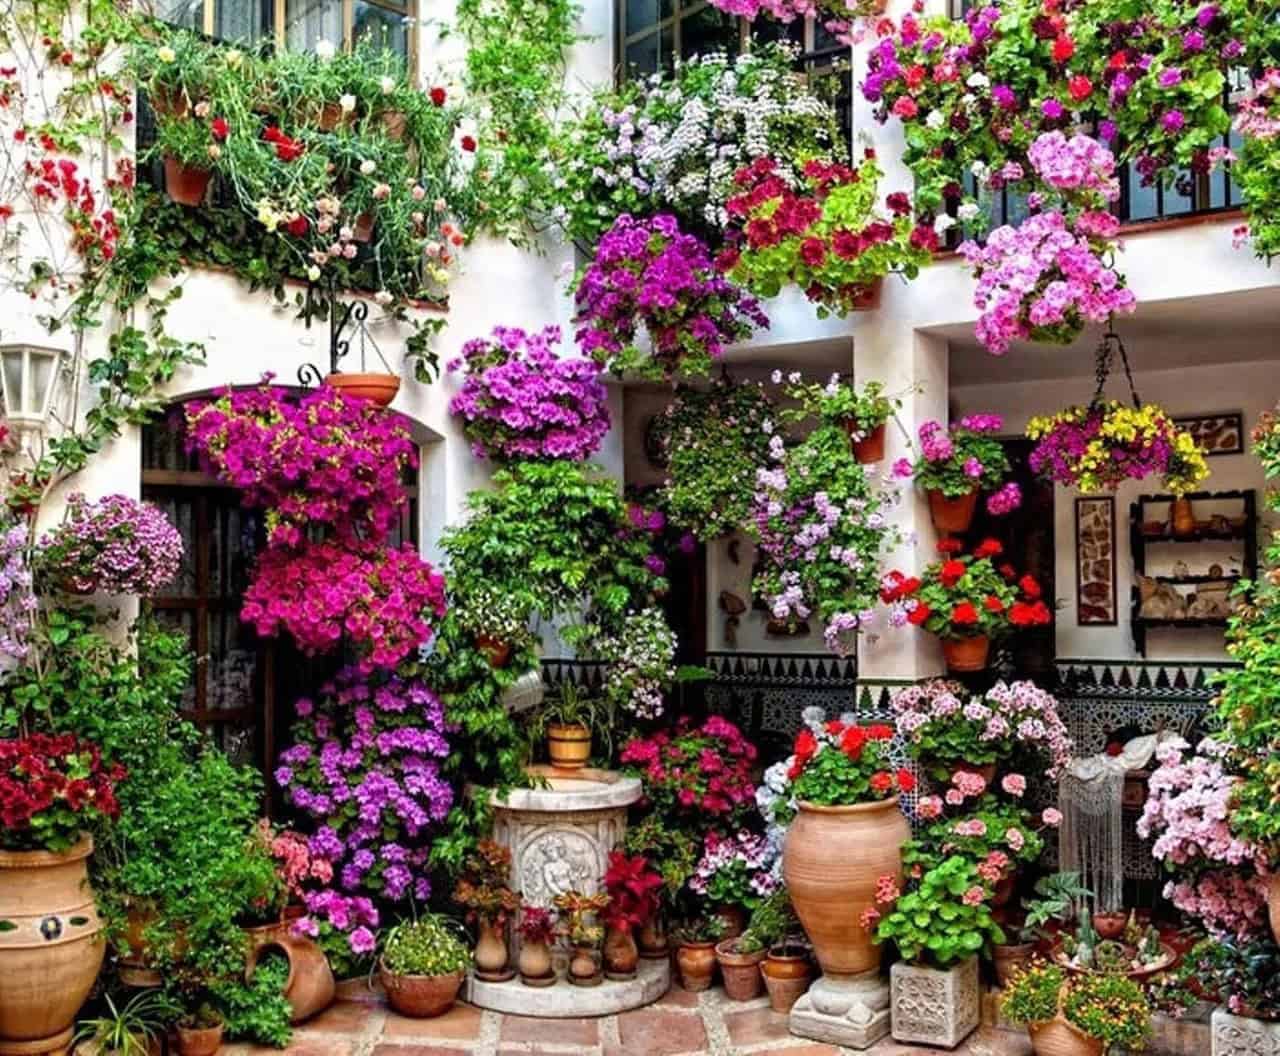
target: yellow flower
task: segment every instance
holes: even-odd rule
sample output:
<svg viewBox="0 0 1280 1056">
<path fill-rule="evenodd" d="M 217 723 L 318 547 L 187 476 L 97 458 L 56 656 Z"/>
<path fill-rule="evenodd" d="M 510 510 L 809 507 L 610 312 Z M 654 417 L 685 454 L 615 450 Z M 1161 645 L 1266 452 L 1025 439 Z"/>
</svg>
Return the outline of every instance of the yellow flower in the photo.
<svg viewBox="0 0 1280 1056">
<path fill-rule="evenodd" d="M 176 53 L 171 47 L 165 46 L 161 46 L 156 53 L 159 60 L 166 63 L 170 63 L 176 60 Z"/>
</svg>

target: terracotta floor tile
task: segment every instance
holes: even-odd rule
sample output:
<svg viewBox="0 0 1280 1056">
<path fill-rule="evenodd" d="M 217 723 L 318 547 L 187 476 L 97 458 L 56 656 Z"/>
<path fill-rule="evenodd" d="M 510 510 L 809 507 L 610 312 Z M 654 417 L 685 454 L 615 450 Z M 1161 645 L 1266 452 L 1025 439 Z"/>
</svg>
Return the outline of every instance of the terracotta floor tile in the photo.
<svg viewBox="0 0 1280 1056">
<path fill-rule="evenodd" d="M 723 1017 L 732 1044 L 736 1046 L 745 1046 L 767 1042 L 784 1040 L 791 1036 L 788 1027 L 788 1016 L 774 1012 L 768 1007 L 741 1011 L 726 1012 Z"/>
<path fill-rule="evenodd" d="M 406 1045 L 383 1043 L 374 1048 L 372 1056 L 469 1056 L 470 1050 L 443 1046 L 410 1044 Z"/>
<path fill-rule="evenodd" d="M 679 1011 L 651 1008 L 622 1013 L 617 1018 L 622 1050 L 630 1056 L 670 1056 L 681 1053 L 696 1053 L 708 1049 L 706 1032 L 701 1018 Z"/>
<path fill-rule="evenodd" d="M 439 1017 L 424 1019 L 404 1017 L 392 1012 L 388 1012 L 383 1034 L 384 1040 L 400 1042 L 420 1039 L 427 1040 L 475 1040 L 480 1035 L 480 1010 L 472 1006 L 459 1002 L 450 1011 Z"/>
<path fill-rule="evenodd" d="M 314 1033 L 353 1035 L 361 1035 L 368 1029 L 370 1020 L 379 1011 L 378 1006 L 369 1003 L 352 1001 L 338 1001 L 323 1012 L 296 1027 L 296 1032 L 304 1037 Z"/>
<path fill-rule="evenodd" d="M 670 990 L 651 1007 L 660 1008 L 679 1008 L 695 1010 L 699 1007 L 700 997 L 698 993 L 687 991 L 681 988 L 673 986 Z"/>
<path fill-rule="evenodd" d="M 553 1043 L 565 1045 L 576 1045 L 591 1048 L 599 1044 L 599 1021 L 594 1019 L 548 1019 L 509 1015 L 503 1015 L 500 1028 L 500 1043 Z"/>
<path fill-rule="evenodd" d="M 354 1045 L 352 1041 L 335 1037 L 315 1038 L 303 1038 L 296 1035 L 294 1040 L 283 1050 L 268 1046 L 251 1046 L 246 1049 L 247 1056 L 303 1056 L 351 1056 L 354 1052 Z"/>
</svg>

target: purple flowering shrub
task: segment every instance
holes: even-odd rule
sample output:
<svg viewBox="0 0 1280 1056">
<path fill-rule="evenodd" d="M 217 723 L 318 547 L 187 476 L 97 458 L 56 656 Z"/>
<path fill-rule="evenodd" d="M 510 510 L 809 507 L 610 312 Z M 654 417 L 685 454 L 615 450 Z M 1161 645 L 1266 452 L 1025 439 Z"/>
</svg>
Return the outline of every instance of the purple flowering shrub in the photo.
<svg viewBox="0 0 1280 1056">
<path fill-rule="evenodd" d="M 709 249 L 698 237 L 681 232 L 675 217 L 665 213 L 648 220 L 621 215 L 597 246 L 594 259 L 583 274 L 575 292 L 577 330 L 575 338 L 583 353 L 616 374 L 633 371 L 647 378 L 667 379 L 677 373 L 706 375 L 727 345 L 748 338 L 755 328 L 770 325 L 756 300 L 726 278 L 714 266 Z M 653 354 L 647 357 L 635 343 L 640 326 L 648 332 Z"/>
<path fill-rule="evenodd" d="M 845 430 L 835 425 L 822 425 L 789 451 L 776 433 L 771 449 L 774 465 L 759 470 L 752 518 L 758 543 L 759 569 L 753 581 L 753 592 L 764 601 L 772 618 L 793 627 L 815 615 L 825 623 L 824 637 L 827 647 L 843 657 L 852 650 L 857 630 L 871 619 L 878 594 L 881 556 L 892 536 L 881 508 L 896 499 L 896 493 L 873 494 L 864 468 L 853 457 Z"/>
<path fill-rule="evenodd" d="M 66 520 L 41 538 L 34 561 L 39 579 L 51 587 L 77 594 L 101 593 L 150 595 L 175 578 L 184 552 L 181 535 L 159 508 L 116 493 L 91 503 L 80 493 L 68 496 Z"/>
<path fill-rule="evenodd" d="M 404 424 L 396 415 L 369 402 L 325 385 L 300 397 L 265 380 L 254 389 L 227 389 L 212 401 L 193 401 L 185 406 L 187 449 L 195 452 L 206 471 L 241 491 L 243 505 L 268 510 L 269 541 L 274 545 L 299 545 L 308 525 L 324 525 L 342 538 L 382 539 L 391 529 L 407 499 L 401 481 L 405 470 L 417 465 L 416 449 Z"/>
<path fill-rule="evenodd" d="M 432 619 L 442 618 L 446 610 L 444 579 L 407 544 L 398 549 L 371 548 L 361 551 L 328 542 L 309 544 L 297 550 L 270 546 L 259 558 L 251 584 L 246 591 L 240 619 L 253 625 L 260 637 L 272 637 L 282 628 L 291 634 L 303 652 L 312 655 L 334 651 L 345 636 L 360 655 L 355 669 L 366 675 L 377 669 L 390 670 L 433 636 Z"/>
<path fill-rule="evenodd" d="M 301 933 L 322 938 L 327 952 L 339 962 L 373 953 L 380 906 L 427 900 L 432 890 L 426 867 L 431 851 L 430 831 L 444 822 L 454 802 L 454 792 L 440 771 L 449 753 L 444 712 L 438 696 L 422 682 L 394 675 L 372 682 L 357 668 L 345 668 L 321 690 L 318 700 L 298 699 L 292 746 L 280 753 L 274 776 L 290 805 L 314 820 L 316 827 L 307 842 L 312 858 L 330 862 L 332 883 L 309 888 L 302 897 L 308 913 L 294 926 Z"/>
<path fill-rule="evenodd" d="M 464 431 L 477 457 L 488 457 L 498 461 L 546 458 L 586 459 L 597 450 L 610 427 L 606 389 L 599 379 L 600 368 L 592 359 L 559 359 L 554 350 L 562 335 L 558 326 L 549 326 L 532 335 L 519 328 L 497 326 L 490 337 L 469 340 L 447 369 L 466 373 L 465 382 L 450 403 L 450 413 L 464 418 Z"/>
</svg>

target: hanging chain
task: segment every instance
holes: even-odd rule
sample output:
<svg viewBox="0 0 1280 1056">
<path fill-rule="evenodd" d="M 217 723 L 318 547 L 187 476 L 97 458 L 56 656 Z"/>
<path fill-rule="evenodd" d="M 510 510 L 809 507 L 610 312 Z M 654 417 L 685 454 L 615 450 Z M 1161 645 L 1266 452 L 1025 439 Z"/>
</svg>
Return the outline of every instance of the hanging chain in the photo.
<svg viewBox="0 0 1280 1056">
<path fill-rule="evenodd" d="M 1096 407 L 1105 402 L 1105 387 L 1113 367 L 1117 351 L 1124 370 L 1131 398 L 1136 410 L 1141 406 L 1126 348 L 1120 337 L 1114 330 L 1109 319 L 1107 328 L 1100 340 L 1095 353 L 1095 373 L 1096 389 L 1090 407 Z"/>
</svg>

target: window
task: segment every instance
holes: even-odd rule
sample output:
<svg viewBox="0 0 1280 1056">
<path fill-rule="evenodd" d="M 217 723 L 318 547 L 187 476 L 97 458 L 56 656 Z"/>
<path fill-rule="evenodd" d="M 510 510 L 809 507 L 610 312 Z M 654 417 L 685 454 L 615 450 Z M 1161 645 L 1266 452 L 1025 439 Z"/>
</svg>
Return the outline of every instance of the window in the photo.
<svg viewBox="0 0 1280 1056">
<path fill-rule="evenodd" d="M 319 40 L 327 40 L 348 50 L 360 41 L 368 40 L 376 46 L 383 46 L 405 57 L 412 69 L 413 40 L 410 30 L 416 6 L 414 0 L 160 0 L 155 13 L 163 19 L 225 41 L 266 42 L 296 50 L 311 50 Z"/>
</svg>

